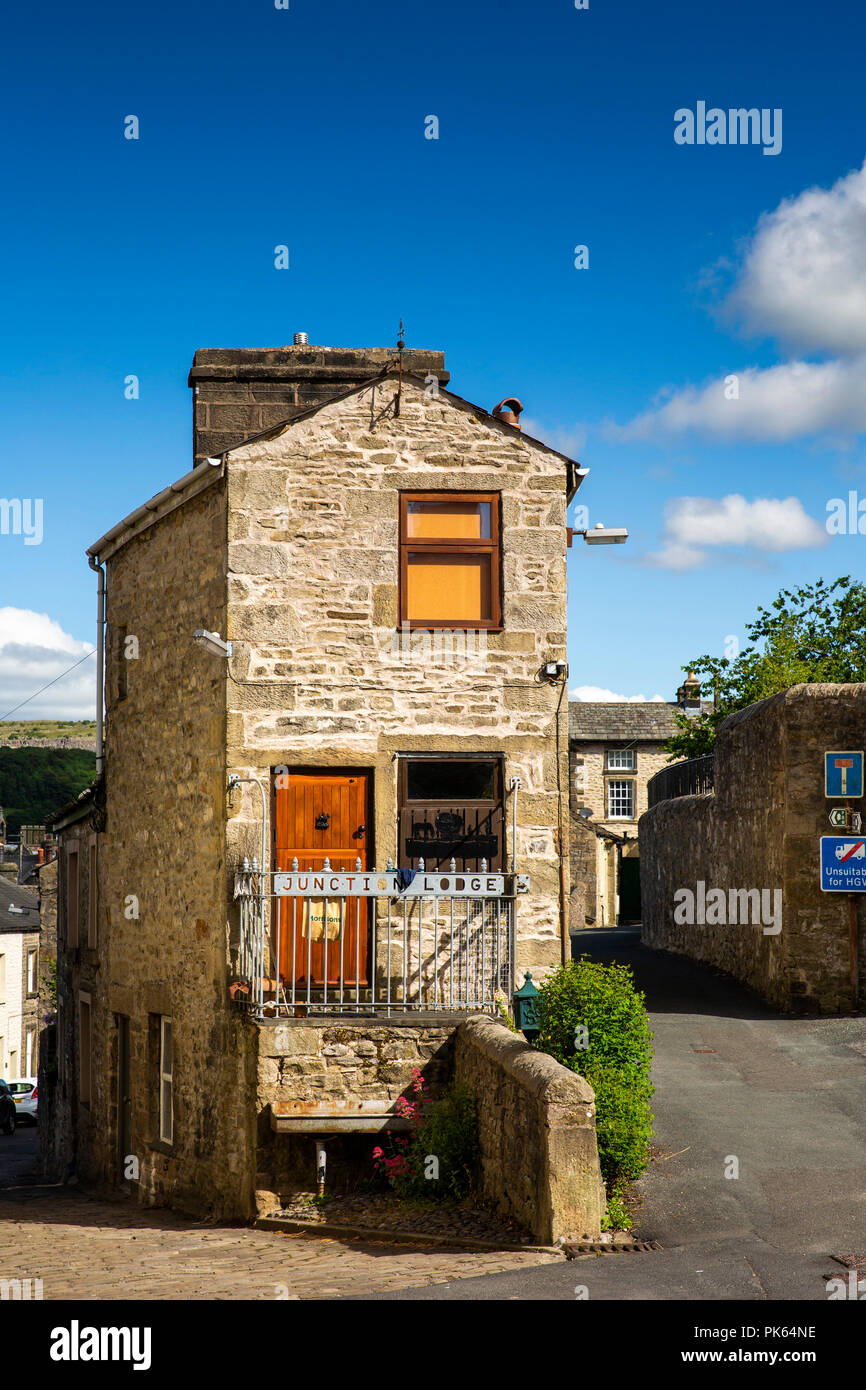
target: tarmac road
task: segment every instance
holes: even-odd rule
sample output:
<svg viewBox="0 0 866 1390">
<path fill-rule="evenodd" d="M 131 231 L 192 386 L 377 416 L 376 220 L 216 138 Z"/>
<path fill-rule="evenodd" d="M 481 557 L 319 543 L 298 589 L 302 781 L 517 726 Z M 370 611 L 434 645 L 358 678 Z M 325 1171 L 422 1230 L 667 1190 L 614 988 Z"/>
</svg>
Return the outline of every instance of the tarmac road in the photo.
<svg viewBox="0 0 866 1390">
<path fill-rule="evenodd" d="M 778 1015 L 737 984 L 711 968 L 642 946 L 637 928 L 579 932 L 574 953 L 630 964 L 646 997 L 655 1038 L 654 1078 L 657 1156 L 635 1190 L 641 1202 L 634 1234 L 661 1243 L 662 1251 L 606 1256 L 367 1297 L 439 1300 L 575 1300 L 582 1285 L 591 1299 L 704 1300 L 827 1300 L 826 1279 L 847 1274 L 832 1257 L 850 1255 L 866 1278 L 866 1018 L 812 1019 Z"/>
</svg>

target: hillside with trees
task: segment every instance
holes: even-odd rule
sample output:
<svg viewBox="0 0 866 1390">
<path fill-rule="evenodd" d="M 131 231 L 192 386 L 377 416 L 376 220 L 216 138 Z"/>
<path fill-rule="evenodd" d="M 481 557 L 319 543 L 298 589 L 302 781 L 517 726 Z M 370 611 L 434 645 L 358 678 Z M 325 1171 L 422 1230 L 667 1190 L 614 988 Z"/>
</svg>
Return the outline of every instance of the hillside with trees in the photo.
<svg viewBox="0 0 866 1390">
<path fill-rule="evenodd" d="M 28 747 L 16 748 L 0 746 L 0 804 L 7 819 L 7 836 L 17 838 L 22 824 L 42 824 L 49 815 L 78 796 L 93 780 L 95 773 L 95 754 L 87 750 Z"/>
</svg>

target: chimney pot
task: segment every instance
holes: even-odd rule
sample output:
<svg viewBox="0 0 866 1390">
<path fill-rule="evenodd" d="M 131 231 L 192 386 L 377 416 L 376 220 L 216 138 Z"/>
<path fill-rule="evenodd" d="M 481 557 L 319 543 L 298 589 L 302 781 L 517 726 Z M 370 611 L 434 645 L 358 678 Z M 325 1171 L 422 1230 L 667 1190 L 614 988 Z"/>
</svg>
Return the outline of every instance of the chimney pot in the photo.
<svg viewBox="0 0 866 1390">
<path fill-rule="evenodd" d="M 524 408 L 519 399 L 514 397 L 504 399 L 493 408 L 492 414 L 496 417 L 520 430 L 519 417 Z"/>
<path fill-rule="evenodd" d="M 308 335 L 304 332 L 296 332 L 293 336 L 293 344 L 297 346 L 308 345 Z"/>
</svg>

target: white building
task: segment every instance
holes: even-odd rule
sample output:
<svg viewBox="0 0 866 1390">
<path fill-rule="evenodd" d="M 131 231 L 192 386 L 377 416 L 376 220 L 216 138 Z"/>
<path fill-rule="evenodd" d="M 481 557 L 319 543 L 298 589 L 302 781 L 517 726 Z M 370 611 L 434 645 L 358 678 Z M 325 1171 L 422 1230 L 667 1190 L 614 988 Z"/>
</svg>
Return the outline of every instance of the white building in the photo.
<svg viewBox="0 0 866 1390">
<path fill-rule="evenodd" d="M 37 894 L 32 890 L 0 877 L 0 1077 L 7 1080 L 19 1077 L 36 1075 L 38 1045 L 39 915 Z"/>
</svg>

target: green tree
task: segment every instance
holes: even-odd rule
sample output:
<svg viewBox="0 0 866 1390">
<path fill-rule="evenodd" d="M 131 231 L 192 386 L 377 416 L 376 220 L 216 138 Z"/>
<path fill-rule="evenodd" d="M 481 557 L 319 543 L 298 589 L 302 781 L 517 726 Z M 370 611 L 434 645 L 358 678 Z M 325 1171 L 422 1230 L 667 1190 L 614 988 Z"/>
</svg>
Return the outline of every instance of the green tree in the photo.
<svg viewBox="0 0 866 1390">
<path fill-rule="evenodd" d="M 2 746 L 0 750 L 0 805 L 4 808 L 9 836 L 18 835 L 22 824 L 42 824 L 50 814 L 76 798 L 93 780 L 95 769 L 95 754 L 87 750 L 72 749 L 16 748 Z"/>
<path fill-rule="evenodd" d="M 690 717 L 678 713 L 676 720 L 680 731 L 667 742 L 669 761 L 712 753 L 718 726 L 732 713 L 801 682 L 848 683 L 866 681 L 866 585 L 845 575 L 828 584 L 822 580 L 793 590 L 781 590 L 769 609 L 759 607 L 755 618 L 746 628 L 749 644 L 734 658 L 705 655 L 690 663 L 706 692 L 714 691 L 715 709 Z"/>
</svg>

